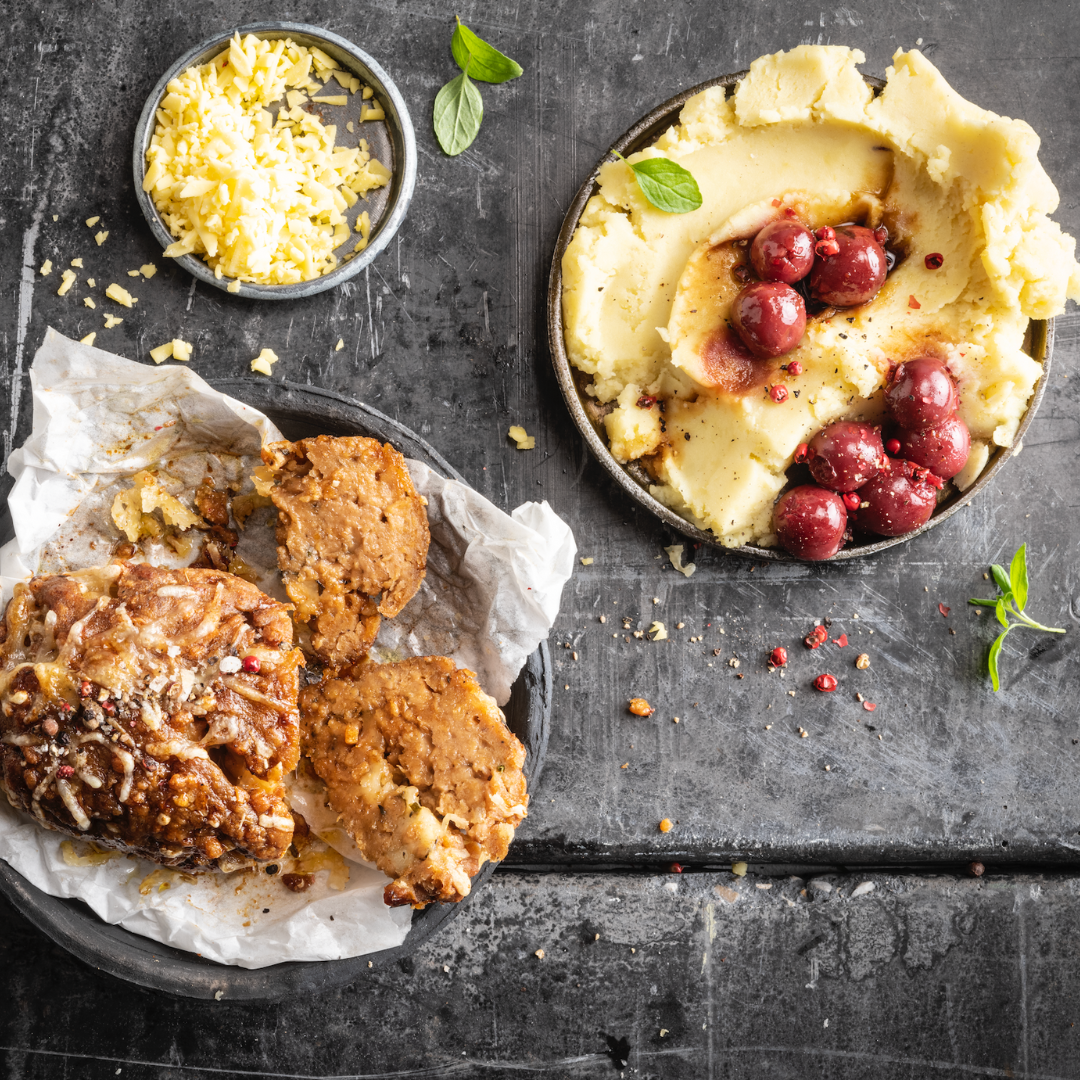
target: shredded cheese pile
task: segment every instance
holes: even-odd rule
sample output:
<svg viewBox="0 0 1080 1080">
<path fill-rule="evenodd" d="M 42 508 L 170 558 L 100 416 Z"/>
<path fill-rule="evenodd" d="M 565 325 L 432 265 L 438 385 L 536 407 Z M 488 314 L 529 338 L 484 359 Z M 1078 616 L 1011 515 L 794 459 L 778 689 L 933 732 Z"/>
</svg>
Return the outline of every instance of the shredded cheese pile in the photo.
<svg viewBox="0 0 1080 1080">
<path fill-rule="evenodd" d="M 206 64 L 188 69 L 169 83 L 157 113 L 157 125 L 147 153 L 147 169 L 143 184 L 176 240 L 165 251 L 166 256 L 202 255 L 217 275 L 260 284 L 292 283 L 314 279 L 339 265 L 333 250 L 351 237 L 346 212 L 363 194 L 387 184 L 392 173 L 371 155 L 366 139 L 354 148 L 335 146 L 337 130 L 301 107 L 308 97 L 300 91 L 320 89 L 310 72 L 347 81 L 353 93 L 361 86 L 356 78 L 335 72 L 333 60 L 319 50 L 298 46 L 288 39 L 266 40 L 235 35 L 226 51 Z M 275 120 L 267 107 L 285 97 Z"/>
</svg>

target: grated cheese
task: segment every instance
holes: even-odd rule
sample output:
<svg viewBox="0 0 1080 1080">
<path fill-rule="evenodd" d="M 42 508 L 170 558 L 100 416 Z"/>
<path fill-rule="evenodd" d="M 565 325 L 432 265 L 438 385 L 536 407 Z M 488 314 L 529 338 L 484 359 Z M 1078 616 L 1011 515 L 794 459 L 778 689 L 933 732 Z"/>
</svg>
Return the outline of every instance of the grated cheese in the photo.
<svg viewBox="0 0 1080 1080">
<path fill-rule="evenodd" d="M 192 344 L 179 339 L 172 340 L 173 358 L 179 361 L 190 361 L 193 349 Z"/>
<path fill-rule="evenodd" d="M 133 297 L 128 291 L 116 283 L 112 283 L 107 288 L 105 294 L 108 297 L 128 308 L 132 308 L 134 304 L 138 302 L 137 298 Z"/>
<path fill-rule="evenodd" d="M 311 100 L 322 103 L 335 106 L 343 106 L 347 104 L 348 100 L 347 95 L 325 95 L 323 96 L 314 96 Z"/>
<path fill-rule="evenodd" d="M 51 259 L 46 259 L 40 269 L 40 274 L 43 276 L 47 276 L 52 272 L 53 266 Z"/>
<path fill-rule="evenodd" d="M 87 285 L 90 287 L 96 287 L 96 280 L 91 277 L 87 279 Z"/>
<path fill-rule="evenodd" d="M 110 313 L 106 313 L 104 316 L 104 325 L 106 329 L 110 329 L 120 324 L 124 321 L 123 317 L 119 317 L 115 316 Z"/>
<path fill-rule="evenodd" d="M 157 365 L 173 356 L 173 342 L 169 341 L 149 351 L 150 355 Z"/>
<path fill-rule="evenodd" d="M 344 346 L 344 342 L 342 338 L 339 338 L 335 346 L 335 351 L 339 351 L 343 350 Z"/>
<path fill-rule="evenodd" d="M 104 243 L 107 238 L 109 234 L 107 230 L 103 230 L 95 234 L 95 240 L 98 246 L 100 246 Z"/>
<path fill-rule="evenodd" d="M 92 227 L 98 223 L 101 219 L 100 215 L 96 215 L 98 216 L 93 216 L 87 219 L 85 223 L 88 227 Z"/>
<path fill-rule="evenodd" d="M 376 121 L 385 119 L 385 113 L 381 106 L 375 101 L 371 106 L 362 106 L 360 117 L 360 121 Z"/>
<path fill-rule="evenodd" d="M 96 330 L 88 334 L 80 339 L 80 343 L 92 346 L 94 343 L 96 336 Z"/>
<path fill-rule="evenodd" d="M 77 268 L 83 268 L 83 261 L 81 257 L 77 257 L 79 258 L 72 259 L 70 265 Z"/>
<path fill-rule="evenodd" d="M 535 446 L 535 436 L 529 436 L 524 428 L 519 425 L 512 425 L 508 431 L 508 437 L 514 441 L 518 450 L 532 450 Z"/>
<path fill-rule="evenodd" d="M 90 297 L 84 297 L 84 305 L 92 309 L 96 309 L 96 304 L 94 300 Z"/>
<path fill-rule="evenodd" d="M 263 348 L 258 356 L 251 361 L 251 370 L 257 372 L 270 376 L 272 375 L 272 364 L 278 361 L 279 357 L 271 350 L 267 348 Z"/>
<path fill-rule="evenodd" d="M 241 283 L 238 279 L 232 281 L 227 287 L 227 292 L 235 294 L 240 292 L 241 288 Z"/>
<path fill-rule="evenodd" d="M 166 256 L 199 255 L 221 276 L 268 285 L 312 280 L 339 265 L 334 252 L 347 210 L 359 195 L 387 184 L 391 172 L 373 157 L 365 141 L 354 149 L 335 145 L 337 128 L 302 110 L 295 95 L 310 85 L 312 65 L 325 82 L 336 68 L 321 50 L 302 48 L 288 39 L 266 40 L 235 35 L 226 51 L 209 63 L 188 69 L 170 83 L 157 113 L 158 124 L 149 149 L 144 183 L 176 241 L 166 249 Z M 267 107 L 285 97 L 275 121 Z"/>
<path fill-rule="evenodd" d="M 76 280 L 76 276 L 70 269 L 65 269 L 62 274 L 61 284 L 56 294 L 62 296 L 66 295 Z"/>
<path fill-rule="evenodd" d="M 139 270 L 130 270 L 126 272 L 129 277 L 140 277 L 141 275 Z"/>
<path fill-rule="evenodd" d="M 155 264 L 147 263 L 149 264 L 144 264 L 140 267 L 140 271 L 143 276 L 148 279 L 153 277 L 157 273 L 157 268 Z"/>
</svg>

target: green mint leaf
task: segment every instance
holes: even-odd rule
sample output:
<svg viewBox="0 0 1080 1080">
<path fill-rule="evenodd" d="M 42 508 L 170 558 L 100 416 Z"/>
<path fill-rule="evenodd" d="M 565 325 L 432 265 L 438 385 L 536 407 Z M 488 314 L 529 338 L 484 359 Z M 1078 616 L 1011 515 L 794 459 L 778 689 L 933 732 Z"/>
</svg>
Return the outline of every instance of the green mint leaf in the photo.
<svg viewBox="0 0 1080 1080">
<path fill-rule="evenodd" d="M 991 676 L 993 691 L 996 692 L 1000 690 L 1000 683 L 998 665 L 998 660 L 1003 644 L 1008 632 L 1007 628 L 995 640 L 990 649 L 988 661 L 989 672 Z"/>
<path fill-rule="evenodd" d="M 991 573 L 996 584 L 1003 595 L 1008 595 L 1011 591 L 1011 585 L 1009 577 L 1005 571 L 1000 565 L 995 564 L 991 566 Z"/>
<path fill-rule="evenodd" d="M 688 170 L 665 157 L 652 158 L 636 163 L 630 163 L 618 152 L 613 151 L 619 159 L 628 164 L 634 173 L 640 188 L 648 201 L 662 211 L 679 214 L 690 212 L 702 206 L 702 198 L 696 180 Z"/>
<path fill-rule="evenodd" d="M 1026 543 L 1021 545 L 1013 557 L 1010 567 L 1010 586 L 1017 609 L 1022 612 L 1025 608 L 1028 592 L 1028 578 L 1026 562 Z"/>
<path fill-rule="evenodd" d="M 463 72 L 467 69 L 473 79 L 489 83 L 498 84 L 518 77 L 523 74 L 523 69 L 519 64 L 483 40 L 466 26 L 458 18 L 452 39 L 451 46 L 453 57 Z"/>
<path fill-rule="evenodd" d="M 996 603 L 996 616 L 999 623 L 1004 627 L 1009 628 L 1009 623 L 1006 613 L 1005 602 L 1005 598 L 999 598 Z"/>
<path fill-rule="evenodd" d="M 468 69 L 470 63 L 466 59 L 466 69 L 458 76 L 443 86 L 436 96 L 433 113 L 434 131 L 441 147 L 450 156 L 456 156 L 465 150 L 474 140 L 480 128 L 483 116 L 483 105 L 481 95 L 469 78 Z"/>
</svg>

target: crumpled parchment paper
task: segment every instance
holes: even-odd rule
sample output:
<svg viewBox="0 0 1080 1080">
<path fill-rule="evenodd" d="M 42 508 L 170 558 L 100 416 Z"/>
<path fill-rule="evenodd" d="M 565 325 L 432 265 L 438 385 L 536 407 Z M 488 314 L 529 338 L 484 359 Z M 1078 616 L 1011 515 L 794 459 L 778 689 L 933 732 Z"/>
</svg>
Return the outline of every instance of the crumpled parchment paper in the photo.
<svg viewBox="0 0 1080 1080">
<path fill-rule="evenodd" d="M 208 469 L 219 479 L 249 475 L 262 444 L 283 436 L 260 412 L 218 392 L 182 365 L 149 367 L 74 341 L 49 329 L 32 365 L 33 423 L 31 436 L 8 460 L 15 483 L 8 500 L 16 537 L 0 550 L 0 580 L 6 600 L 14 583 L 36 572 L 72 570 L 106 561 L 118 536 L 108 516 L 113 497 L 139 468 L 160 467 L 183 490 Z M 340 959 L 393 947 L 405 940 L 412 909 L 388 909 L 381 901 L 387 877 L 358 860 L 356 848 L 325 807 L 317 780 L 302 771 L 291 787 L 291 799 L 318 835 L 347 860 L 348 882 L 336 889 L 329 882 L 344 872 L 319 872 L 309 891 L 295 895 L 262 871 L 184 875 L 128 855 L 95 860 L 88 846 L 42 827 L 0 798 L 0 857 L 36 886 L 51 895 L 81 898 L 103 919 L 155 940 L 225 963 L 253 969 L 285 961 Z M 477 672 L 481 685 L 503 705 L 526 658 L 549 633 L 577 551 L 571 531 L 546 503 L 526 503 L 507 515 L 466 485 L 438 476 L 421 462 L 408 461 L 417 490 L 427 498 L 432 537 L 426 581 L 398 618 L 383 621 L 373 654 L 382 661 L 437 653 Z M 265 510 L 250 517 L 237 551 L 258 570 L 265 590 L 284 599 L 274 564 L 272 512 Z M 159 545 L 148 550 L 151 561 L 176 565 L 178 557 Z"/>
</svg>

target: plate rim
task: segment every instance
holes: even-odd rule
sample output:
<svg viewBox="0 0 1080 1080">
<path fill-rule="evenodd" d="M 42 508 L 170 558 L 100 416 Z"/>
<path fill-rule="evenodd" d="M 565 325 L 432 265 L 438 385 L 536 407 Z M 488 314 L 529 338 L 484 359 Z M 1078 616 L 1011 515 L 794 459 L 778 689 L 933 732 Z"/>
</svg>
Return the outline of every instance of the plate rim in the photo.
<svg viewBox="0 0 1080 1080">
<path fill-rule="evenodd" d="M 470 895 L 459 904 L 434 904 L 413 915 L 412 924 L 402 945 L 340 960 L 290 961 L 255 969 L 223 964 L 166 945 L 102 920 L 80 901 L 45 894 L 0 858 L 0 893 L 35 927 L 82 962 L 127 982 L 173 995 L 212 1000 L 275 1001 L 292 994 L 321 992 L 353 982 L 411 954 L 470 903 L 498 865 L 489 861 L 475 877 Z M 215 389 L 262 411 L 289 408 L 290 396 L 308 400 L 313 409 L 339 410 L 333 419 L 346 421 L 359 414 L 361 426 L 374 435 L 407 446 L 412 454 L 419 450 L 428 465 L 463 484 L 468 482 L 433 446 L 402 423 L 359 400 L 333 391 L 284 380 L 264 383 L 242 378 L 207 379 Z M 553 672 L 549 645 L 545 639 L 528 658 L 513 686 L 524 686 L 527 757 L 525 770 L 530 792 L 538 785 L 545 762 L 553 700 Z"/>
<path fill-rule="evenodd" d="M 1010 447 L 996 447 L 976 480 L 968 488 L 949 497 L 922 526 L 903 535 L 846 547 L 830 559 L 818 562 L 797 559 L 780 548 L 767 548 L 750 544 L 727 547 L 710 531 L 701 529 L 658 500 L 614 458 L 604 438 L 586 413 L 565 344 L 562 305 L 562 260 L 588 200 L 597 190 L 598 169 L 617 151 L 624 156 L 648 145 L 678 119 L 678 112 L 688 100 L 709 87 L 733 87 L 750 72 L 746 69 L 707 80 L 681 91 L 648 112 L 621 135 L 598 160 L 574 196 L 564 216 L 552 256 L 546 298 L 548 348 L 558 384 L 573 423 L 594 457 L 622 491 L 666 524 L 693 541 L 733 555 L 759 560 L 822 567 L 871 555 L 910 541 L 950 518 L 983 491 L 1017 451 L 1043 399 L 1051 366 L 1055 332 L 1055 319 L 1029 319 L 1024 351 L 1043 366 Z M 864 81 L 878 93 L 885 85 L 885 79 L 863 74 Z"/>
<path fill-rule="evenodd" d="M 235 34 L 302 36 L 319 40 L 338 48 L 365 67 L 377 83 L 376 91 L 384 95 L 390 107 L 386 112 L 387 125 L 393 138 L 395 127 L 401 141 L 400 169 L 394 170 L 391 183 L 396 187 L 396 195 L 392 194 L 386 217 L 378 223 L 374 235 L 363 252 L 329 272 L 309 281 L 277 285 L 262 285 L 241 281 L 239 290 L 229 294 L 249 299 L 284 301 L 304 298 L 332 288 L 351 279 L 368 266 L 388 246 L 404 220 L 413 196 L 417 179 L 418 159 L 414 129 L 406 103 L 396 84 L 378 62 L 359 46 L 340 35 L 312 24 L 287 21 L 269 20 L 243 24 L 211 36 L 191 47 L 167 67 L 146 99 L 137 122 L 133 141 L 132 164 L 135 196 L 148 226 L 163 250 L 174 241 L 148 193 L 142 187 L 146 167 L 145 156 L 153 130 L 156 110 L 169 81 L 210 51 L 222 47 Z M 216 277 L 204 260 L 191 254 L 171 259 L 200 281 L 226 292 L 234 279 Z"/>
</svg>

